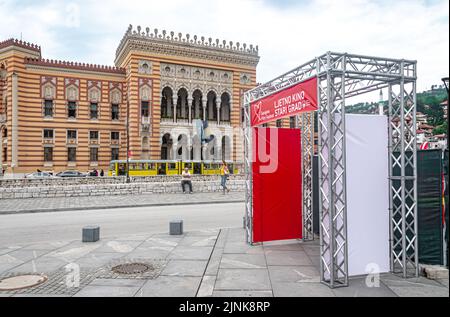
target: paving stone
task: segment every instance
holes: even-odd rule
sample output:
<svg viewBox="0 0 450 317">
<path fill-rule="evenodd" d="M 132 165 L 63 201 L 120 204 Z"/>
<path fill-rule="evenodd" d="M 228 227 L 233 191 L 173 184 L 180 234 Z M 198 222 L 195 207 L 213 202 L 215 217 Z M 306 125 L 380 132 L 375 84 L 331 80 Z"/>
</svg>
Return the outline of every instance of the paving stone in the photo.
<svg viewBox="0 0 450 317">
<path fill-rule="evenodd" d="M 245 297 L 254 297 L 258 298 L 269 297 L 273 297 L 273 295 L 272 291 L 214 291 L 213 293 L 213 297 L 232 297 L 236 298 Z"/>
<path fill-rule="evenodd" d="M 159 259 L 163 260 L 167 258 L 171 253 L 173 249 L 174 248 L 169 248 L 161 249 L 164 247 L 147 247 L 145 248 L 137 248 L 133 251 L 127 254 L 126 253 L 126 257 L 131 259 L 136 258 L 155 259 L 155 260 Z"/>
<path fill-rule="evenodd" d="M 95 253 L 93 252 L 81 258 L 77 259 L 74 263 L 78 264 L 81 268 L 95 268 L 103 266 L 114 260 L 121 258 L 124 256 L 122 253 Z"/>
<path fill-rule="evenodd" d="M 16 250 L 18 250 L 22 248 L 20 247 L 16 246 L 18 247 L 10 247 L 4 248 L 0 248 L 0 256 L 7 254 Z"/>
<path fill-rule="evenodd" d="M 54 250 L 68 245 L 72 242 L 70 241 L 52 241 L 45 243 L 46 242 L 30 244 L 23 247 L 24 250 Z"/>
<path fill-rule="evenodd" d="M 258 245 L 259 246 L 252 246 L 243 241 L 227 241 L 225 244 L 224 250 L 224 254 L 263 254 L 264 250 L 262 246 Z"/>
<path fill-rule="evenodd" d="M 136 295 L 136 297 L 195 297 L 201 281 L 203 279 L 200 277 L 191 277 L 169 276 L 160 276 L 153 280 L 148 280 L 145 284 L 141 289 Z"/>
<path fill-rule="evenodd" d="M 25 262 L 30 261 L 28 260 L 36 259 L 45 254 L 49 253 L 49 250 L 34 250 L 18 249 L 20 250 L 13 251 L 7 254 L 7 255 L 17 259 L 18 260 Z"/>
<path fill-rule="evenodd" d="M 349 286 L 347 287 L 336 288 L 332 290 L 334 294 L 338 297 L 397 297 L 397 295 L 380 281 L 379 287 L 368 287 L 366 284 L 366 277 L 360 277 L 356 278 L 349 278 Z"/>
<path fill-rule="evenodd" d="M 403 279 L 397 276 L 390 274 L 381 278 L 383 284 L 384 284 L 396 294 L 401 297 L 449 297 L 449 289 L 438 282 L 421 277 L 417 278 Z"/>
<path fill-rule="evenodd" d="M 290 282 L 288 283 L 272 283 L 274 297 L 334 297 L 335 295 L 329 287 L 322 284 L 316 283 L 300 283 Z"/>
<path fill-rule="evenodd" d="M 185 232 L 185 236 L 187 237 L 192 236 L 215 236 L 217 237 L 220 232 L 220 229 L 218 228 L 212 228 L 210 229 L 206 228 L 208 229 L 199 230 L 195 230 L 187 232 Z"/>
<path fill-rule="evenodd" d="M 203 276 L 208 262 L 201 260 L 196 261 L 188 260 L 170 260 L 161 274 L 163 276 Z"/>
<path fill-rule="evenodd" d="M 304 247 L 299 243 L 298 242 L 296 243 L 285 244 L 277 245 L 268 245 L 264 244 L 263 247 L 265 251 L 273 250 L 276 251 L 304 251 Z"/>
<path fill-rule="evenodd" d="M 294 265 L 302 265 L 311 266 L 312 263 L 305 251 L 279 251 L 267 250 L 265 252 L 268 266 L 275 266 L 286 265 L 290 266 Z"/>
<path fill-rule="evenodd" d="M 95 279 L 88 285 L 91 286 L 99 286 L 120 287 L 141 287 L 145 284 L 146 280 L 140 279 L 124 279 L 126 278 L 120 279 L 105 279 L 97 278 L 99 279 Z"/>
<path fill-rule="evenodd" d="M 234 268 L 239 269 L 237 268 L 244 269 L 255 269 L 266 268 L 266 260 L 264 254 L 223 254 L 221 260 L 220 265 L 220 269 L 230 269 Z"/>
<path fill-rule="evenodd" d="M 62 260 L 69 263 L 87 255 L 102 246 L 101 242 L 78 245 L 82 242 L 76 242 L 61 248 L 55 251 L 49 253 L 44 256 L 46 257 L 50 257 Z"/>
<path fill-rule="evenodd" d="M 190 246 L 197 247 L 210 246 L 210 247 L 215 245 L 217 237 L 217 235 L 212 235 L 214 236 L 187 236 L 185 237 L 180 241 L 178 245 L 181 246 Z"/>
<path fill-rule="evenodd" d="M 302 282 L 315 283 L 320 283 L 320 274 L 318 270 L 313 266 L 269 266 L 268 268 L 270 276 L 272 283 L 294 282 L 298 283 Z"/>
<path fill-rule="evenodd" d="M 210 257 L 213 248 L 211 247 L 189 247 L 177 246 L 169 255 L 167 258 L 170 259 L 177 259 L 181 260 L 183 259 L 190 260 L 208 260 Z"/>
<path fill-rule="evenodd" d="M 219 269 L 220 264 L 223 252 L 223 249 L 217 248 L 215 248 L 209 260 L 205 274 L 206 275 L 212 275 L 216 276 Z"/>
<path fill-rule="evenodd" d="M 80 291 L 73 296 L 76 297 L 132 297 L 139 291 L 140 287 L 135 287 L 113 286 L 92 286 L 88 285 Z"/>
<path fill-rule="evenodd" d="M 197 294 L 197 297 L 208 297 L 213 296 L 215 282 L 216 280 L 216 276 L 210 276 L 204 275 L 206 276 L 203 276 L 201 284 L 199 290 Z"/>
<path fill-rule="evenodd" d="M 141 244 L 142 244 L 142 241 L 116 240 L 113 240 L 104 242 L 103 245 L 95 249 L 95 252 L 102 252 L 109 253 L 113 252 L 122 253 L 127 253 L 132 252 L 135 248 Z"/>
<path fill-rule="evenodd" d="M 157 236 L 153 236 L 145 241 L 145 242 L 141 244 L 141 248 L 146 246 L 151 247 L 169 247 L 173 248 L 177 246 L 178 244 L 182 239 L 182 238 L 167 237 L 163 236 L 164 237 Z"/>
<path fill-rule="evenodd" d="M 269 275 L 267 269 L 220 269 L 217 278 L 215 286 L 215 290 L 271 290 Z"/>
<path fill-rule="evenodd" d="M 32 260 L 10 269 L 8 272 L 21 273 L 46 273 L 55 271 L 65 266 L 72 262 L 69 262 L 59 259 L 44 256 L 34 260 Z"/>
</svg>

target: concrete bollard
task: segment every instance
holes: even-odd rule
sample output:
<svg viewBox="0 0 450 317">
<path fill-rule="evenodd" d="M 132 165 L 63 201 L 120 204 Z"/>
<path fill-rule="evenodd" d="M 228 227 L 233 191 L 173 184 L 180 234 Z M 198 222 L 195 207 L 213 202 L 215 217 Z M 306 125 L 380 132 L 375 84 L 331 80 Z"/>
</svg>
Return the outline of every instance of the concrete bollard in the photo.
<svg viewBox="0 0 450 317">
<path fill-rule="evenodd" d="M 100 237 L 100 227 L 98 226 L 87 226 L 82 228 L 82 242 L 95 242 L 99 241 Z"/>
<path fill-rule="evenodd" d="M 170 221 L 170 225 L 169 232 L 170 230 L 170 235 L 182 235 L 183 233 L 183 221 L 181 220 Z"/>
</svg>

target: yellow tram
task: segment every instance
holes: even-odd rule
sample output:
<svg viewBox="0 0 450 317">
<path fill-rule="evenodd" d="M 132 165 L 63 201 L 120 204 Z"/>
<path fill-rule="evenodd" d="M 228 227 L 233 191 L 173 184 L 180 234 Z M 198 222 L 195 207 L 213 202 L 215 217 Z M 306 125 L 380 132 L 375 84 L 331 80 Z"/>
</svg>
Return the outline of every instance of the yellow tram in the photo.
<svg viewBox="0 0 450 317">
<path fill-rule="evenodd" d="M 129 176 L 144 176 L 167 175 L 181 175 L 185 167 L 189 169 L 191 174 L 196 175 L 220 175 L 220 171 L 222 163 L 221 161 L 192 161 L 170 160 L 129 160 Z M 110 162 L 108 176 L 125 176 L 127 172 L 127 160 L 115 160 Z M 240 171 L 240 164 L 229 161 L 226 161 L 231 174 L 238 174 Z"/>
</svg>

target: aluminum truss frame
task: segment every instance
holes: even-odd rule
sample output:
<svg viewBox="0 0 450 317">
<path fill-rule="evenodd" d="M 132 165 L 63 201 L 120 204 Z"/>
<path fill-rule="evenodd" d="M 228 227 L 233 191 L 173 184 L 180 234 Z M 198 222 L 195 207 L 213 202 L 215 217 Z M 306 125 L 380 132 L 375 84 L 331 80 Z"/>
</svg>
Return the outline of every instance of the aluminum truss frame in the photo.
<svg viewBox="0 0 450 317">
<path fill-rule="evenodd" d="M 303 205 L 303 236 L 303 241 L 309 241 L 314 240 L 313 221 L 313 168 L 314 146 L 314 112 L 306 112 L 297 116 L 296 123 L 297 121 L 296 127 L 302 127 L 301 138 L 302 147 L 301 145 L 302 157 L 302 167 L 303 185 L 302 189 Z"/>
<path fill-rule="evenodd" d="M 246 219 L 247 241 L 252 244 L 252 130 L 250 126 L 250 107 L 251 103 L 313 77 L 318 78 L 319 188 L 321 256 L 321 282 L 332 288 L 348 285 L 347 218 L 345 146 L 345 99 L 384 88 L 389 89 L 389 155 L 390 169 L 389 173 L 390 191 L 390 244 L 391 272 L 401 273 L 403 277 L 418 276 L 417 208 L 416 137 L 416 93 L 417 65 L 416 61 L 340 53 L 328 52 L 280 76 L 245 93 L 244 98 L 245 119 L 244 136 L 246 174 Z M 303 190 L 304 212 L 312 214 L 312 204 L 309 204 L 309 189 L 312 193 L 312 182 L 305 181 Z M 306 119 L 304 113 L 302 123 L 303 134 L 308 134 L 312 123 Z M 309 150 L 303 151 L 303 164 L 308 164 Z M 304 166 L 305 172 L 304 177 L 309 178 L 309 170 Z M 302 139 L 303 145 L 307 145 L 308 140 Z M 303 222 L 308 226 L 308 220 Z"/>
</svg>

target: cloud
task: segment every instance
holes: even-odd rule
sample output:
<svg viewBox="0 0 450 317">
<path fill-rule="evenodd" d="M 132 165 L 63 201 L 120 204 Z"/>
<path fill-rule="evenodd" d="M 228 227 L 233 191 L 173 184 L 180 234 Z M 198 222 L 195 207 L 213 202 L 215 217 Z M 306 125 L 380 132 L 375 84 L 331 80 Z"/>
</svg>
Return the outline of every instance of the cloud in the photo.
<svg viewBox="0 0 450 317">
<path fill-rule="evenodd" d="M 42 45 L 44 57 L 77 60 L 93 63 L 112 64 L 117 46 L 129 24 L 202 36 L 223 39 L 229 41 L 259 45 L 261 60 L 257 70 L 258 82 L 264 82 L 328 51 L 346 52 L 368 55 L 413 59 L 418 60 L 418 91 L 423 90 L 439 82 L 441 77 L 448 75 L 449 37 L 448 0 L 425 1 L 349 0 L 344 1 L 324 0 L 307 1 L 243 0 L 214 1 L 206 0 L 177 0 L 155 1 L 134 0 L 124 1 L 117 0 L 105 1 L 62 1 L 50 0 L 37 2 L 0 0 L 0 38 L 19 37 L 22 31 L 25 40 Z"/>
</svg>

